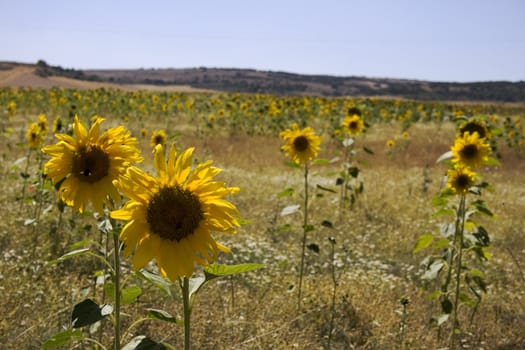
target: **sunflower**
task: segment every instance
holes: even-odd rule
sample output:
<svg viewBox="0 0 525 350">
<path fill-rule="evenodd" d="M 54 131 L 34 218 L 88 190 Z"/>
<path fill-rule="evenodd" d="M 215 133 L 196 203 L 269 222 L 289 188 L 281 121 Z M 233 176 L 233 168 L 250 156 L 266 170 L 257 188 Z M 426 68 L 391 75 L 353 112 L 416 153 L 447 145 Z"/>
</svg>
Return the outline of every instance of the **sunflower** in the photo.
<svg viewBox="0 0 525 350">
<path fill-rule="evenodd" d="M 473 168 L 482 165 L 488 161 L 488 156 L 491 150 L 489 145 L 485 141 L 485 139 L 480 138 L 480 135 L 476 132 L 472 134 L 467 132 L 456 139 L 454 144 L 451 148 L 452 154 L 452 162 L 456 164 Z"/>
<path fill-rule="evenodd" d="M 164 130 L 155 130 L 152 134 L 150 143 L 152 147 L 155 147 L 157 145 L 162 145 L 162 146 L 166 144 L 167 136 Z"/>
<path fill-rule="evenodd" d="M 391 149 L 392 148 L 395 146 L 395 141 L 391 139 L 387 141 L 386 144 L 387 148 Z"/>
<path fill-rule="evenodd" d="M 291 128 L 281 132 L 280 137 L 287 143 L 280 148 L 285 151 L 287 156 L 291 158 L 295 162 L 299 164 L 303 164 L 316 157 L 320 149 L 321 137 L 316 135 L 311 127 L 307 127 L 301 130 L 295 122 Z"/>
<path fill-rule="evenodd" d="M 364 123 L 360 116 L 356 114 L 355 114 L 348 116 L 344 119 L 342 124 L 344 129 L 346 133 L 353 136 L 358 135 L 363 131 L 364 127 Z"/>
<path fill-rule="evenodd" d="M 38 122 L 38 127 L 39 127 L 41 132 L 44 136 L 47 134 L 48 128 L 48 124 L 47 119 L 45 114 L 40 114 L 38 117 L 39 121 Z"/>
<path fill-rule="evenodd" d="M 63 122 L 60 116 L 56 116 L 53 123 L 53 131 L 54 133 L 59 132 L 61 131 L 64 125 L 63 126 Z"/>
<path fill-rule="evenodd" d="M 447 173 L 447 186 L 452 189 L 455 193 L 460 194 L 466 194 L 470 188 L 474 185 L 476 174 L 467 168 L 464 167 L 449 169 Z"/>
<path fill-rule="evenodd" d="M 221 170 L 213 166 L 211 161 L 196 165 L 192 170 L 192 160 L 193 148 L 188 149 L 178 155 L 173 145 L 170 150 L 166 164 L 162 145 L 156 145 L 154 158 L 157 178 L 136 167 L 129 167 L 118 183 L 119 189 L 131 199 L 120 210 L 112 211 L 110 215 L 115 219 L 128 221 L 119 237 L 125 243 L 124 254 L 128 256 L 134 251 L 133 266 L 135 270 L 143 268 L 153 258 L 163 275 L 173 281 L 180 277 L 191 277 L 195 262 L 205 266 L 210 262 L 216 260 L 219 250 L 229 252 L 229 249 L 214 240 L 210 233 L 215 232 L 234 233 L 239 225 L 237 219 L 239 215 L 237 208 L 222 197 L 240 191 L 235 187 L 226 187 L 224 183 L 212 181 Z"/>
<path fill-rule="evenodd" d="M 74 137 L 66 134 L 58 134 L 54 135 L 60 141 L 56 144 L 44 147 L 42 151 L 52 157 L 44 166 L 55 185 L 59 185 L 59 198 L 68 205 L 73 207 L 75 211 L 83 212 L 87 204 L 91 202 L 96 212 L 103 213 L 103 205 L 108 197 L 115 202 L 120 202 L 120 195 L 113 183 L 125 170 L 131 163 L 143 161 L 139 151 L 136 147 L 137 142 L 123 126 L 113 127 L 101 134 L 99 128 L 104 118 L 98 117 L 93 120 L 89 133 L 76 116 L 73 125 Z"/>
<path fill-rule="evenodd" d="M 29 127 L 26 132 L 26 139 L 28 144 L 30 148 L 35 149 L 39 147 L 42 141 L 42 137 L 41 130 L 37 123 L 31 123 Z"/>
<path fill-rule="evenodd" d="M 465 132 L 472 134 L 476 132 L 478 133 L 479 137 L 480 138 L 484 138 L 488 139 L 492 136 L 491 135 L 488 129 L 483 121 L 472 119 L 460 126 L 459 130 L 459 134 L 460 136 L 464 135 Z"/>
</svg>

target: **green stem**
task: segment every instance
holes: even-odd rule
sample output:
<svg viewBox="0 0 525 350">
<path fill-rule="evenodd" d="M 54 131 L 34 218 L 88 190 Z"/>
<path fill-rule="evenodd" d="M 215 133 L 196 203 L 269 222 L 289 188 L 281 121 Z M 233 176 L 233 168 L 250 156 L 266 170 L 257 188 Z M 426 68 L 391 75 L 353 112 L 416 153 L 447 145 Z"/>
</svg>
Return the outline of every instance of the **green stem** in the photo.
<svg viewBox="0 0 525 350">
<path fill-rule="evenodd" d="M 457 257 L 456 264 L 456 286 L 454 298 L 453 311 L 453 321 L 451 335 L 451 340 L 450 348 L 453 349 L 455 340 L 455 329 L 459 326 L 458 321 L 458 307 L 460 291 L 461 277 L 462 258 L 463 246 L 463 241 L 465 218 L 465 197 L 464 193 L 461 197 L 460 204 L 458 210 L 458 216 L 459 226 L 456 230 L 458 234 L 458 238 L 456 244 Z"/>
<path fill-rule="evenodd" d="M 184 350 L 190 350 L 191 346 L 191 326 L 190 322 L 191 314 L 191 310 L 189 290 L 189 278 L 184 277 L 182 287 L 183 297 L 184 319 Z"/>
<path fill-rule="evenodd" d="M 304 212 L 303 233 L 302 246 L 301 259 L 299 280 L 297 309 L 300 311 L 301 307 L 302 289 L 302 284 L 304 269 L 304 264 L 306 243 L 308 228 L 308 166 L 305 162 L 304 183 Z"/>
<path fill-rule="evenodd" d="M 335 241 L 330 237 L 331 247 L 331 272 L 333 284 L 332 300 L 331 307 L 331 314 L 329 328 L 328 341 L 327 348 L 328 350 L 331 348 L 331 344 L 335 311 L 336 291 L 337 287 L 337 281 L 335 273 Z"/>
<path fill-rule="evenodd" d="M 114 335 L 115 337 L 114 342 L 114 346 L 115 350 L 120 350 L 120 305 L 121 301 L 120 280 L 120 244 L 118 235 L 114 232 L 110 232 L 113 236 L 114 244 L 114 281 L 115 289 L 114 287 L 115 295 L 115 310 Z"/>
</svg>

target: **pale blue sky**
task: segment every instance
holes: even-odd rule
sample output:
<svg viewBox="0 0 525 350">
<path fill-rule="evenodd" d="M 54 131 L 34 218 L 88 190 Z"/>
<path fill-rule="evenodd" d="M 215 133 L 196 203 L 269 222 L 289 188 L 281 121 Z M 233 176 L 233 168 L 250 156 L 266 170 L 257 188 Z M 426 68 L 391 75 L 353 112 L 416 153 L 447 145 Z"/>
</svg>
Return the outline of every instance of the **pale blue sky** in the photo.
<svg viewBox="0 0 525 350">
<path fill-rule="evenodd" d="M 245 68 L 312 74 L 398 78 L 443 81 L 525 80 L 525 0 L 443 0 L 439 1 L 335 0 L 304 1 L 287 0 L 147 1 L 0 0 L 0 60 L 17 61 L 33 63 L 40 59 L 65 68 L 182 68 L 203 66 L 210 67 Z"/>
</svg>

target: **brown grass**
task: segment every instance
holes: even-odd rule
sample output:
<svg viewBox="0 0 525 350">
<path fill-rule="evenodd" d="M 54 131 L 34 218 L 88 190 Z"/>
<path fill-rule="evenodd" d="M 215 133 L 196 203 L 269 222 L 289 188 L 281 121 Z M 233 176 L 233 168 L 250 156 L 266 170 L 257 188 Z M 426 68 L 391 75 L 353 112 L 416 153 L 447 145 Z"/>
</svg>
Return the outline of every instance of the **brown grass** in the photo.
<svg viewBox="0 0 525 350">
<path fill-rule="evenodd" d="M 390 152 L 384 146 L 391 137 L 392 126 L 378 125 L 357 140 L 357 148 L 364 146 L 375 150 L 374 156 L 360 151 L 359 158 L 367 161 L 361 167 L 365 188 L 364 195 L 353 209 L 337 210 L 337 196 L 314 188 L 318 184 L 334 188 L 335 175 L 341 164 L 318 166 L 312 169 L 311 222 L 316 225 L 307 242 L 319 244 L 320 253 L 308 252 L 302 312 L 296 312 L 296 288 L 301 236 L 300 215 L 280 217 L 282 207 L 301 202 L 302 172 L 286 166 L 277 137 L 216 134 L 201 138 L 189 127 L 177 142 L 181 146 L 195 146 L 199 159 L 212 159 L 224 170 L 220 178 L 242 191 L 232 199 L 249 222 L 242 227 L 237 235 L 218 238 L 234 251 L 231 256 L 221 256 L 222 263 L 259 262 L 265 264 L 265 269 L 212 283 L 198 295 L 192 320 L 194 349 L 323 349 L 327 343 L 332 288 L 328 236 L 336 238 L 338 284 L 332 349 L 436 349 L 442 346 L 428 320 L 438 309 L 427 301 L 418 276 L 422 254 L 413 255 L 411 251 L 419 234 L 437 230 L 430 199 L 441 190 L 444 165 L 435 165 L 435 159 L 448 150 L 455 134 L 450 124 L 440 128 L 430 125 L 416 125 L 410 129 L 411 138 Z M 10 145 L 17 142 L 18 133 L 3 142 L 2 184 L 0 198 L 4 206 L 0 223 L 0 291 L 3 297 L 0 306 L 0 340 L 6 349 L 37 349 L 44 340 L 59 330 L 69 327 L 72 307 L 81 300 L 82 288 L 90 287 L 89 295 L 100 298 L 100 288 L 94 290 L 92 272 L 102 267 L 90 258 L 79 258 L 48 268 L 45 262 L 68 250 L 67 244 L 88 237 L 98 239 L 95 223 L 91 217 L 73 216 L 68 209 L 58 237 L 51 235 L 57 220 L 57 209 L 51 209 L 35 232 L 23 222 L 34 211 L 34 204 L 14 201 L 21 188 L 20 169 L 12 164 L 26 152 Z M 497 220 L 488 220 L 486 226 L 493 240 L 492 259 L 488 264 L 489 291 L 471 325 L 464 321 L 463 347 L 479 349 L 517 349 L 525 347 L 525 303 L 524 299 L 525 284 L 519 277 L 523 272 L 513 260 L 510 253 L 514 255 L 521 267 L 525 269 L 522 215 L 525 211 L 525 192 L 521 175 L 525 169 L 522 156 L 512 150 L 503 149 L 502 167 L 483 169 L 484 176 L 497 190 L 484 196 L 487 202 L 498 216 Z M 172 300 L 153 287 L 143 284 L 144 292 L 138 303 L 125 307 L 124 327 L 145 314 L 145 308 L 163 309 L 181 319 L 182 305 L 178 299 Z M 132 330 L 132 335 L 145 334 L 157 341 L 163 340 L 181 349 L 183 327 L 148 320 Z M 409 298 L 406 333 L 400 340 L 401 300 L 404 295 Z M 336 155 L 336 144 L 325 141 L 321 157 L 330 158 Z M 277 194 L 287 187 L 296 188 L 296 197 L 277 198 Z M 103 343 L 110 344 L 111 326 L 106 321 Z M 422 191 L 425 167 L 430 181 L 427 192 Z M 333 221 L 334 230 L 319 226 L 322 220 Z M 461 320 L 468 319 L 468 310 L 461 308 Z M 144 153 L 149 154 L 147 140 L 142 140 Z M 148 156 L 144 166 L 151 168 Z M 90 348 L 86 342 L 81 348 Z"/>
</svg>

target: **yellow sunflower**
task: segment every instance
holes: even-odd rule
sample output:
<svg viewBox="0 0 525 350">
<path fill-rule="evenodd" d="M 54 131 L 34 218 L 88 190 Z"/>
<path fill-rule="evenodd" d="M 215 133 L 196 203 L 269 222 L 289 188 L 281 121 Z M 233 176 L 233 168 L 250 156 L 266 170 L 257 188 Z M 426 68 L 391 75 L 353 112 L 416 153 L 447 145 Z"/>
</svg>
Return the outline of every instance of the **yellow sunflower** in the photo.
<svg viewBox="0 0 525 350">
<path fill-rule="evenodd" d="M 455 193 L 460 194 L 466 194 L 470 188 L 474 185 L 476 174 L 467 168 L 463 167 L 457 168 L 449 169 L 447 173 L 447 186 L 452 189 Z"/>
<path fill-rule="evenodd" d="M 192 170 L 192 160 L 193 148 L 187 149 L 178 156 L 174 146 L 172 146 L 166 163 L 162 146 L 158 144 L 155 148 L 155 164 L 157 178 L 136 167 L 129 167 L 118 183 L 119 189 L 131 199 L 120 210 L 112 211 L 110 215 L 115 219 L 128 221 L 119 237 L 125 243 L 124 254 L 128 256 L 134 251 L 133 268 L 137 270 L 145 266 L 150 260 L 154 259 L 162 274 L 173 281 L 180 277 L 191 277 L 195 263 L 206 265 L 210 262 L 216 260 L 219 250 L 229 252 L 229 249 L 214 240 L 210 233 L 215 232 L 235 233 L 238 226 L 239 212 L 233 204 L 223 198 L 240 190 L 235 187 L 226 187 L 224 183 L 217 182 L 213 179 L 221 170 L 213 166 L 211 161 L 196 165 Z"/>
<path fill-rule="evenodd" d="M 281 132 L 280 137 L 287 143 L 280 148 L 285 151 L 287 156 L 291 158 L 295 162 L 299 164 L 304 164 L 316 157 L 320 149 L 321 137 L 316 135 L 311 127 L 307 127 L 301 130 L 295 122 L 291 128 Z"/>
<path fill-rule="evenodd" d="M 452 162 L 458 165 L 474 168 L 487 162 L 491 149 L 490 147 L 480 135 L 476 132 L 472 134 L 467 132 L 456 139 L 454 144 L 451 148 L 452 154 Z"/>
<path fill-rule="evenodd" d="M 143 161 L 139 151 L 136 146 L 137 142 L 123 126 L 113 127 L 101 134 L 100 128 L 103 118 L 98 117 L 93 120 L 92 126 L 88 132 L 76 116 L 73 125 L 74 137 L 66 134 L 55 134 L 59 142 L 45 147 L 41 150 L 52 158 L 44 166 L 54 184 L 59 184 L 59 198 L 68 205 L 73 207 L 75 211 L 83 212 L 87 204 L 91 202 L 96 212 L 103 213 L 103 205 L 108 197 L 115 202 L 120 202 L 120 195 L 113 183 L 125 170 L 131 163 Z"/>
<path fill-rule="evenodd" d="M 37 123 L 31 123 L 29 127 L 26 132 L 26 139 L 28 144 L 30 148 L 35 149 L 39 147 L 42 141 L 42 137 L 41 130 Z"/>
<path fill-rule="evenodd" d="M 38 125 L 41 131 L 41 132 L 44 136 L 47 134 L 48 128 L 48 124 L 47 119 L 45 114 L 41 114 L 38 116 L 39 122 L 38 120 Z"/>
<path fill-rule="evenodd" d="M 354 136 L 358 135 L 363 131 L 364 127 L 364 123 L 360 116 L 356 114 L 355 114 L 348 116 L 344 119 L 342 124 L 344 129 L 346 133 L 352 136 Z"/>
<path fill-rule="evenodd" d="M 460 126 L 459 130 L 459 134 L 460 136 L 464 135 L 465 132 L 472 134 L 476 132 L 478 133 L 479 137 L 480 138 L 484 138 L 489 139 L 491 136 L 489 129 L 488 129 L 483 121 L 472 119 L 465 123 Z"/>
<path fill-rule="evenodd" d="M 150 142 L 151 146 L 154 147 L 157 145 L 162 145 L 162 146 L 166 144 L 167 136 L 164 130 L 155 130 L 152 134 Z"/>
</svg>

